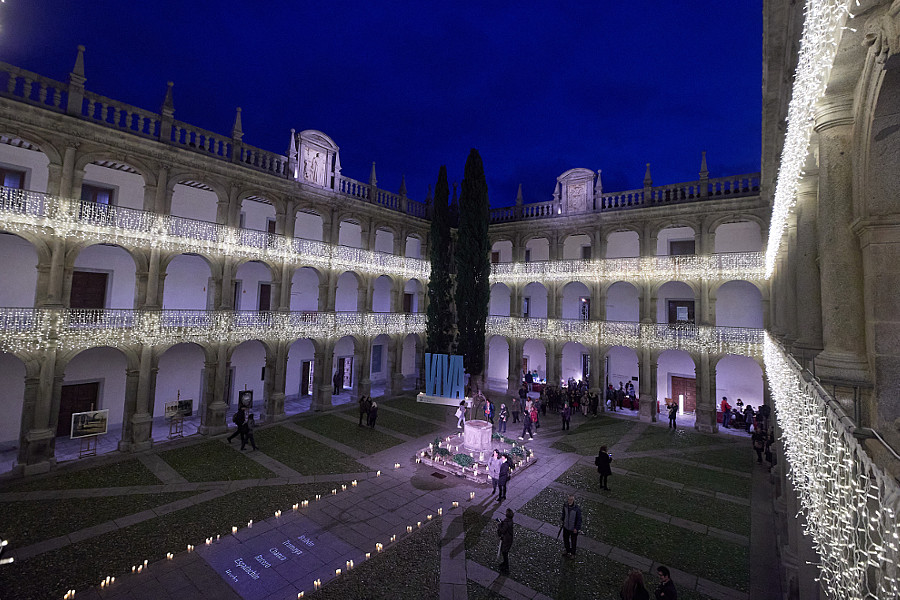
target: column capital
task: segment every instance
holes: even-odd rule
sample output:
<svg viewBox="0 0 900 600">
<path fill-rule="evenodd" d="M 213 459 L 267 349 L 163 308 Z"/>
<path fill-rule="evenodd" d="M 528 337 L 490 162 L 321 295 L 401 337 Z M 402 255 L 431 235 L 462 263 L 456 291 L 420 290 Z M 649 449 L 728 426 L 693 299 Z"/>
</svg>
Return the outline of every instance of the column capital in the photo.
<svg viewBox="0 0 900 600">
<path fill-rule="evenodd" d="M 819 132 L 836 127 L 846 125 L 851 125 L 853 122 L 853 100 L 852 96 L 839 96 L 821 101 L 816 109 L 814 117 L 815 122 L 814 131 Z"/>
</svg>

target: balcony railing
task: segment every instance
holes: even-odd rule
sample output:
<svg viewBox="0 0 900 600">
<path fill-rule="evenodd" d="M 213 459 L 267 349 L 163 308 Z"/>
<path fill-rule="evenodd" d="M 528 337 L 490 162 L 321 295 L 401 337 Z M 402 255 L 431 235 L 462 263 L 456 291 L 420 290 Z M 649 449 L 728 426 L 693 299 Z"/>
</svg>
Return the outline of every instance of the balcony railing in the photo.
<svg viewBox="0 0 900 600">
<path fill-rule="evenodd" d="M 548 281 L 565 282 L 580 280 L 589 281 L 637 281 L 656 282 L 674 280 L 702 280 L 715 281 L 744 279 L 753 281 L 764 279 L 765 257 L 761 252 L 744 252 L 706 255 L 655 256 L 651 257 L 584 260 L 578 259 L 532 262 L 496 263 L 491 265 L 490 283 L 528 283 L 534 281 L 544 282 Z"/>
<path fill-rule="evenodd" d="M 251 339 L 267 341 L 290 341 L 307 338 L 322 339 L 338 339 L 347 335 L 370 336 L 421 333 L 425 330 L 425 314 L 415 313 L 285 312 L 173 310 L 150 311 L 119 309 L 70 309 L 0 308 L 0 350 L 11 352 L 40 352 L 52 347 L 68 350 L 79 350 L 97 346 L 115 347 L 133 344 L 159 345 L 164 343 L 193 342 L 203 343 L 216 342 L 236 343 Z"/>
<path fill-rule="evenodd" d="M 0 187 L 0 219 L 9 230 L 43 233 L 49 230 L 62 237 L 76 237 L 98 243 L 108 243 L 141 248 L 158 248 L 209 255 L 222 255 L 253 260 L 284 262 L 298 266 L 314 266 L 326 269 L 350 270 L 378 275 L 384 274 L 426 280 L 430 274 L 430 263 L 426 260 L 296 238 L 169 215 L 163 215 L 125 207 L 91 203 L 36 192 Z"/>
<path fill-rule="evenodd" d="M 806 377 L 798 365 L 773 339 L 765 335 L 765 370 L 774 402 L 790 479 L 806 519 L 806 533 L 811 536 L 819 558 L 820 578 L 829 597 L 842 599 L 899 598 L 900 594 L 897 566 L 900 562 L 900 486 L 890 474 L 873 463 L 854 435 L 855 425 L 842 408 L 812 377 Z"/>
<path fill-rule="evenodd" d="M 676 349 L 694 353 L 733 354 L 762 358 L 764 330 L 752 328 L 718 327 L 687 324 L 650 324 L 635 322 L 597 321 L 558 319 L 541 319 L 498 316 L 489 316 L 487 327 L 488 336 L 497 335 L 510 338 L 544 340 L 564 343 L 577 342 L 587 346 L 623 346 L 636 349 L 645 348 L 661 350 Z"/>
</svg>

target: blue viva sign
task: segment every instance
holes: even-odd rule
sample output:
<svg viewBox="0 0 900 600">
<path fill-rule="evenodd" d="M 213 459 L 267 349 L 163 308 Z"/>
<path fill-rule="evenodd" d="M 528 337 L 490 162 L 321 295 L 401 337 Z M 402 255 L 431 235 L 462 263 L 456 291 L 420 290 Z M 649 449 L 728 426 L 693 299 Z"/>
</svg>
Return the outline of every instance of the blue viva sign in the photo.
<svg viewBox="0 0 900 600">
<path fill-rule="evenodd" d="M 451 398 L 464 399 L 465 393 L 465 380 L 463 364 L 463 356 L 457 355 L 435 354 L 425 353 L 425 395 Z"/>
</svg>

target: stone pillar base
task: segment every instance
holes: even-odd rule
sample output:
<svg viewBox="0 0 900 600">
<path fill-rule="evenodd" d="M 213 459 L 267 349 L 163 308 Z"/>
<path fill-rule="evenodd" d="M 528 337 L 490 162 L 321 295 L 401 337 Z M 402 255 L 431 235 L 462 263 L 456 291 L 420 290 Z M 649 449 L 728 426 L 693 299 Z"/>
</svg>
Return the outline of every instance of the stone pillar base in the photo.
<svg viewBox="0 0 900 600">
<path fill-rule="evenodd" d="M 867 360 L 853 353 L 825 350 L 814 359 L 816 376 L 825 382 L 831 383 L 858 384 L 869 385 L 870 380 Z"/>
<path fill-rule="evenodd" d="M 321 385 L 315 387 L 310 409 L 317 412 L 329 409 L 332 407 L 332 395 L 333 387 L 330 385 Z"/>
<path fill-rule="evenodd" d="M 206 417 L 207 415 L 206 423 L 201 425 L 198 429 L 198 433 L 209 436 L 218 435 L 227 431 L 226 415 L 228 407 L 224 402 L 218 401 L 208 405 Z"/>
<path fill-rule="evenodd" d="M 34 474 L 48 472 L 56 463 L 54 454 L 55 444 L 55 431 L 48 429 L 39 429 L 28 431 L 19 450 L 18 463 L 23 466 L 26 474 Z"/>
<path fill-rule="evenodd" d="M 644 396 L 639 399 L 639 417 L 640 421 L 650 422 L 654 422 L 658 421 L 656 407 L 656 399 Z M 605 399 L 601 402 L 605 407 Z"/>
<path fill-rule="evenodd" d="M 386 395 L 392 397 L 401 395 L 404 390 L 404 384 L 405 378 L 402 373 L 393 373 L 391 376 L 389 389 L 385 390 Z"/>
<path fill-rule="evenodd" d="M 51 459 L 46 461 L 35 463 L 30 465 L 18 466 L 24 476 L 36 475 L 46 473 L 52 470 L 56 465 L 55 459 Z"/>
<path fill-rule="evenodd" d="M 697 407 L 695 413 L 695 429 L 701 432 L 708 433 L 714 433 L 718 431 L 718 425 L 716 419 L 716 412 L 715 408 L 711 409 Z"/>
</svg>

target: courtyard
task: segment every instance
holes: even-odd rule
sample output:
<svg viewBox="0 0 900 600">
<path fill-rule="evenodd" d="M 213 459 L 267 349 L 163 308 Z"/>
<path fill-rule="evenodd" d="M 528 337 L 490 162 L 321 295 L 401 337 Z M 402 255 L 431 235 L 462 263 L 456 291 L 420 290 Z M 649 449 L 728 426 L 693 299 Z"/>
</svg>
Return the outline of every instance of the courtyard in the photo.
<svg viewBox="0 0 900 600">
<path fill-rule="evenodd" d="M 450 408 L 416 403 L 410 395 L 382 401 L 376 428 L 359 427 L 356 405 L 296 416 L 256 430 L 257 451 L 239 451 L 239 440 L 190 438 L 156 446 L 152 452 L 67 463 L 50 475 L 0 482 L 5 537 L 15 563 L 0 568 L 0 593 L 19 599 L 63 598 L 73 588 L 77 598 L 233 598 L 256 599 L 337 598 L 615 598 L 630 569 L 641 569 L 651 593 L 657 582 L 656 567 L 662 564 L 671 568 L 680 598 L 730 600 L 765 597 L 767 581 L 755 575 L 777 562 L 771 528 L 771 490 L 767 468 L 756 464 L 748 436 L 667 431 L 664 423 L 644 423 L 629 415 L 574 416 L 571 431 L 560 431 L 558 418 L 548 413 L 529 446 L 538 460 L 510 482 L 507 502 L 498 505 L 489 487 L 439 473 L 414 461 L 415 451 L 438 436 L 456 435 Z M 583 509 L 584 523 L 576 558 L 563 557 L 558 522 L 562 502 L 571 493 Z M 498 575 L 496 522 L 507 507 L 515 510 L 515 536 L 509 577 Z M 601 490 L 593 462 L 600 445 L 607 445 L 613 457 L 610 491 Z"/>
</svg>

